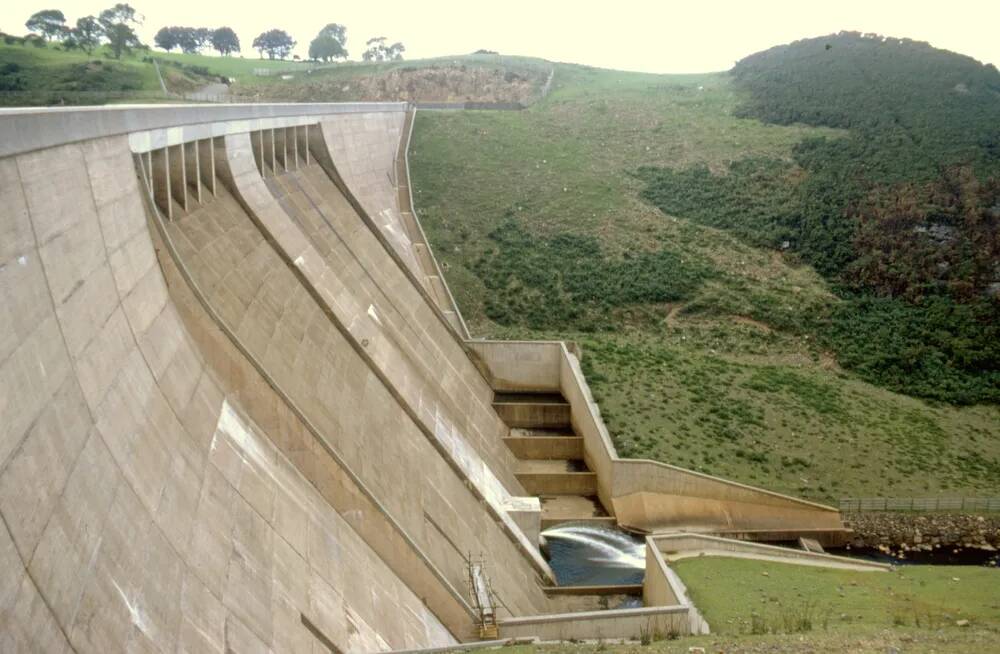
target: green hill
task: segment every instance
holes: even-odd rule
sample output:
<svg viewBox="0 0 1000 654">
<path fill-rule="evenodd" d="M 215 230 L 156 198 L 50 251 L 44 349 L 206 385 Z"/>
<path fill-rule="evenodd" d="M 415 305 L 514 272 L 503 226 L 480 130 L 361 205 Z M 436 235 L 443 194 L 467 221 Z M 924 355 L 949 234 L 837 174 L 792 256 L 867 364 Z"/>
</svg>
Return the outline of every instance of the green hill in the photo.
<svg viewBox="0 0 1000 654">
<path fill-rule="evenodd" d="M 805 52 L 835 53 L 845 59 L 870 61 L 877 41 L 842 35 L 785 46 L 781 53 L 750 56 L 728 74 L 659 76 L 557 64 L 553 92 L 526 112 L 419 112 L 410 154 L 415 199 L 421 219 L 472 330 L 478 336 L 574 338 L 582 342 L 590 381 L 619 450 L 827 501 L 840 496 L 994 492 L 1000 468 L 999 320 L 988 266 L 996 264 L 996 199 L 991 194 L 997 156 L 989 140 L 994 71 L 959 56 L 911 43 L 873 63 L 856 74 L 871 84 L 835 86 L 860 65 L 815 63 Z M 894 63 L 914 57 L 910 47 L 936 62 L 924 82 L 940 90 L 945 83 L 969 103 L 913 108 L 882 129 L 852 97 L 868 89 L 891 95 L 893 86 L 924 83 L 897 71 Z M 973 122 L 962 141 L 934 137 L 935 121 Z M 794 110 L 796 97 L 813 98 L 806 82 L 833 96 Z M 784 83 L 801 91 L 782 95 L 766 85 Z M 931 90 L 910 91 L 914 103 L 924 103 Z M 932 251 L 929 244 L 943 232 L 948 242 Z"/>
<path fill-rule="evenodd" d="M 324 64 L 317 62 L 261 59 L 254 57 L 169 53 L 141 48 L 114 60 L 106 46 L 88 54 L 36 39 L 26 40 L 0 33 L 0 106 L 79 104 L 103 104 L 111 102 L 175 102 L 201 89 L 210 87 L 209 98 L 223 101 L 324 102 L 357 101 L 428 101 L 533 102 L 539 95 L 552 68 L 550 63 L 540 59 L 491 55 L 470 55 L 375 63 L 348 62 Z M 158 64 L 167 92 L 163 91 L 154 61 Z"/>
<path fill-rule="evenodd" d="M 748 155 L 730 165 L 726 176 L 710 175 L 703 169 L 643 169 L 644 197 L 667 212 L 732 231 L 748 242 L 767 247 L 785 246 L 838 285 L 846 304 L 808 329 L 838 353 L 838 360 L 869 380 L 895 390 L 956 403 L 1000 402 L 1000 75 L 995 68 L 917 42 L 846 33 L 774 48 L 739 61 L 731 74 L 742 97 L 736 115 L 778 124 L 804 123 L 850 129 L 846 139 L 807 138 L 795 146 L 790 162 Z"/>
</svg>

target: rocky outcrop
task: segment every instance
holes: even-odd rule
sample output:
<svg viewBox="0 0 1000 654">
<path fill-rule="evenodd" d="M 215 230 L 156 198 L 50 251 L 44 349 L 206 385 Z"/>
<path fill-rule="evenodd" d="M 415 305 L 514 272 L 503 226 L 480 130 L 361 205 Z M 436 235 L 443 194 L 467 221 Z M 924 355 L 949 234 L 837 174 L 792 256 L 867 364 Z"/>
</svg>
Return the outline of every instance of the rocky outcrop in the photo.
<svg viewBox="0 0 1000 654">
<path fill-rule="evenodd" d="M 1000 548 L 1000 514 L 956 514 L 879 512 L 845 514 L 845 518 L 855 532 L 851 546 L 878 548 L 882 547 L 927 550 L 945 546 L 987 549 Z"/>
</svg>

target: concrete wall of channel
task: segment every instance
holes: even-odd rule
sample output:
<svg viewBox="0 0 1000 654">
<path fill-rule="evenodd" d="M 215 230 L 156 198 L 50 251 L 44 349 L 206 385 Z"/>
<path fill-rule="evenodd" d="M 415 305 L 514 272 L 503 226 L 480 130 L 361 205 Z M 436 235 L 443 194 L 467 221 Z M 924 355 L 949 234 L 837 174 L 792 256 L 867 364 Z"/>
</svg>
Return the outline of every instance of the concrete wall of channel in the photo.
<svg viewBox="0 0 1000 654">
<path fill-rule="evenodd" d="M 760 534 L 774 533 L 789 534 L 804 533 L 827 542 L 839 541 L 846 530 L 839 512 L 834 508 L 654 461 L 625 459 L 618 456 L 580 368 L 578 351 L 562 342 L 508 342 L 476 341 L 468 343 L 475 357 L 498 390 L 526 390 L 561 393 L 570 405 L 571 420 L 576 432 L 583 437 L 586 464 L 596 474 L 597 494 L 621 526 L 647 532 L 674 530 Z"/>
</svg>

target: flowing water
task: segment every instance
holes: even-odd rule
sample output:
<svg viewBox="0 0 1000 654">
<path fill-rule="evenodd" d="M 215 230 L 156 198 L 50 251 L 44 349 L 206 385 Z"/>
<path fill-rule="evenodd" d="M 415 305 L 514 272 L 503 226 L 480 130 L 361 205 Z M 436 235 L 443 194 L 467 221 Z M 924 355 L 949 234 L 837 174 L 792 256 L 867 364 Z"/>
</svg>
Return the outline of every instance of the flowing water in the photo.
<svg viewBox="0 0 1000 654">
<path fill-rule="evenodd" d="M 560 586 L 589 585 L 641 584 L 644 578 L 645 566 L 645 545 L 643 541 L 617 529 L 586 524 L 562 524 L 543 531 L 543 547 Z"/>
</svg>

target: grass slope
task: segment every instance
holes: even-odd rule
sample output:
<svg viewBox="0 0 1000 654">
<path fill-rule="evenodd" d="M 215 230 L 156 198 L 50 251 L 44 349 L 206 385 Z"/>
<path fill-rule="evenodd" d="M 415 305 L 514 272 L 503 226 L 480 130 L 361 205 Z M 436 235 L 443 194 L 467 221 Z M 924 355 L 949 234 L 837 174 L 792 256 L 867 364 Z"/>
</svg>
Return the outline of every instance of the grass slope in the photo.
<svg viewBox="0 0 1000 654">
<path fill-rule="evenodd" d="M 191 91 L 216 80 L 212 75 L 220 75 L 233 67 L 223 58 L 199 56 L 171 57 L 162 53 L 136 51 L 117 60 L 111 57 L 108 48 L 102 47 L 89 54 L 77 50 L 67 51 L 49 43 L 46 47 L 0 43 L 0 105 L 98 104 L 127 101 L 155 102 L 170 99 L 163 92 L 156 69 L 148 57 L 155 57 L 161 61 L 160 70 L 169 91 L 179 93 Z"/>
<path fill-rule="evenodd" d="M 618 449 L 625 455 L 653 458 L 824 501 L 843 496 L 994 492 L 1000 468 L 1000 411 L 994 406 L 955 408 L 888 392 L 840 369 L 831 355 L 801 326 L 842 303 L 815 270 L 708 225 L 665 215 L 639 199 L 644 184 L 632 174 L 644 165 L 680 170 L 702 165 L 714 174 L 725 174 L 732 162 L 750 156 L 790 162 L 794 145 L 806 137 L 845 138 L 846 132 L 825 128 L 771 125 L 733 116 L 740 100 L 727 75 L 660 76 L 557 65 L 554 90 L 546 100 L 525 112 L 420 112 L 410 153 L 416 205 L 449 283 L 474 334 L 479 336 L 576 339 L 582 341 L 588 375 Z M 637 293 L 635 285 L 657 287 L 662 293 Z"/>
<path fill-rule="evenodd" d="M 150 58 L 158 60 L 169 91 L 176 94 L 194 91 L 223 77 L 232 81 L 228 92 L 237 98 L 291 102 L 396 101 L 415 95 L 430 100 L 530 101 L 536 97 L 552 66 L 549 62 L 536 58 L 487 55 L 468 55 L 377 63 L 348 62 L 324 64 L 305 61 L 259 59 L 254 55 L 227 57 L 137 50 L 115 61 L 105 46 L 88 55 L 80 51 L 66 51 L 54 44 L 38 47 L 0 42 L 0 105 L 27 105 L 166 100 Z"/>
</svg>

